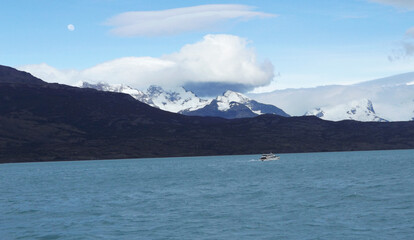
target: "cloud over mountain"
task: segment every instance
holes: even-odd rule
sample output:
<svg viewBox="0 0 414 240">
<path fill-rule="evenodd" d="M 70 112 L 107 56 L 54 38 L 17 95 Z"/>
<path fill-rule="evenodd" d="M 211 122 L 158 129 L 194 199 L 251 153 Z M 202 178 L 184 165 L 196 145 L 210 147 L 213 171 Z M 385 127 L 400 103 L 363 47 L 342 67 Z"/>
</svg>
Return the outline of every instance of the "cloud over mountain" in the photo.
<svg viewBox="0 0 414 240">
<path fill-rule="evenodd" d="M 148 36 L 171 35 L 190 31 L 205 30 L 229 20 L 234 19 L 240 19 L 245 20 L 257 17 L 275 17 L 276 15 L 257 11 L 253 11 L 251 6 L 234 4 L 215 4 L 211 5 L 203 5 L 190 7 L 170 9 L 158 11 L 139 11 L 125 12 L 115 16 L 106 21 L 106 25 L 113 27 L 111 33 L 120 36 Z"/>
<path fill-rule="evenodd" d="M 151 57 L 129 57 L 121 58 L 99 64 L 90 68 L 79 71 L 74 70 L 64 71 L 56 69 L 46 64 L 27 65 L 18 68 L 31 73 L 35 76 L 49 82 L 56 82 L 73 85 L 80 81 L 95 82 L 122 83 L 138 89 L 145 89 L 151 85 L 159 85 L 168 87 L 190 85 L 194 87 L 210 85 L 211 90 L 214 91 L 215 86 L 233 86 L 235 90 L 252 88 L 269 84 L 274 75 L 273 65 L 267 61 L 259 63 L 253 49 L 248 46 L 248 41 L 237 36 L 221 34 L 223 35 L 206 35 L 201 41 L 186 45 L 177 52 L 157 58 Z M 221 93 L 222 89 L 216 89 Z"/>
<path fill-rule="evenodd" d="M 322 111 L 313 112 L 315 115 L 326 110 L 331 113 L 334 109 L 334 114 L 343 114 L 340 116 L 327 116 L 331 119 L 343 119 L 345 113 L 356 106 L 365 106 L 365 109 L 369 104 L 364 100 L 370 100 L 372 106 L 371 113 L 390 121 L 408 121 L 414 119 L 414 72 L 407 73 L 363 82 L 351 85 L 329 85 L 312 88 L 289 89 L 279 90 L 267 93 L 249 94 L 248 96 L 260 102 L 276 105 L 284 110 L 289 114 L 295 116 L 299 116 L 307 112 L 317 108 Z M 360 102 L 356 105 L 354 101 Z M 341 112 L 337 110 L 347 110 Z"/>
</svg>

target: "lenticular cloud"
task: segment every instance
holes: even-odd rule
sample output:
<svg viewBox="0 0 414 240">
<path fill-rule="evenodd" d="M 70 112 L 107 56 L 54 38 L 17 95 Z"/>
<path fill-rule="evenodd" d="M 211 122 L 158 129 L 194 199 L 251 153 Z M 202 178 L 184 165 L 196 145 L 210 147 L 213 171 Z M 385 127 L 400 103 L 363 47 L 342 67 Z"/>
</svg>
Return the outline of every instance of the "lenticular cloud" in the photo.
<svg viewBox="0 0 414 240">
<path fill-rule="evenodd" d="M 103 82 L 115 84 L 126 84 L 139 89 L 144 89 L 151 85 L 160 85 L 166 87 L 171 87 L 202 84 L 206 87 L 210 82 L 212 85 L 231 86 L 237 86 L 241 89 L 248 89 L 269 84 L 273 77 L 273 66 L 270 62 L 266 61 L 262 63 L 258 62 L 256 55 L 253 49 L 248 46 L 247 40 L 233 35 L 207 35 L 200 41 L 196 43 L 186 45 L 177 52 L 163 56 L 159 58 L 147 57 L 125 57 L 102 63 L 90 68 L 79 71 L 62 71 L 45 64 L 23 66 L 18 69 L 32 73 L 35 76 L 49 82 L 57 82 L 71 85 L 75 85 L 81 81 L 96 82 Z"/>
<path fill-rule="evenodd" d="M 244 5 L 230 4 L 216 4 L 214 5 L 204 5 L 189 7 L 163 10 L 161 11 L 139 11 L 122 13 L 107 20 L 106 25 L 113 27 L 111 33 L 120 36 L 148 36 L 171 35 L 191 31 L 200 30 L 204 30 L 223 22 L 233 19 L 241 19 L 245 20 L 257 17 L 275 17 L 276 15 L 256 11 L 252 11 L 252 7 Z"/>
</svg>

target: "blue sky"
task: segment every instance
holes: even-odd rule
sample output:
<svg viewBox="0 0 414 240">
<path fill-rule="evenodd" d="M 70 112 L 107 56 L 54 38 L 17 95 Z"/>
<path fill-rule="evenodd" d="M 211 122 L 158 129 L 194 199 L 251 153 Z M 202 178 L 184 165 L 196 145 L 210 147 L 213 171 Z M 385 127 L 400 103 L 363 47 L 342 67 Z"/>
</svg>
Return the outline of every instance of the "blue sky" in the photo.
<svg viewBox="0 0 414 240">
<path fill-rule="evenodd" d="M 96 80 L 106 80 L 99 75 L 108 75 L 108 69 L 103 74 L 93 67 L 110 65 L 113 73 L 116 66 L 122 66 L 133 57 L 140 58 L 136 67 L 147 66 L 144 57 L 150 57 L 151 62 L 168 65 L 166 61 L 182 64 L 195 57 L 181 50 L 184 46 L 201 43 L 191 49 L 202 54 L 214 52 L 206 42 L 205 35 L 223 37 L 213 37 L 213 42 L 233 45 L 241 42 L 241 46 L 231 50 L 235 59 L 240 56 L 246 60 L 235 66 L 230 66 L 234 71 L 219 72 L 217 66 L 200 70 L 200 74 L 213 75 L 210 80 L 201 78 L 196 81 L 205 84 L 210 82 L 246 86 L 245 92 L 254 88 L 264 91 L 275 89 L 307 87 L 331 84 L 345 84 L 413 71 L 414 37 L 410 30 L 414 25 L 414 1 L 400 0 L 314 0 L 223 1 L 219 2 L 186 0 L 180 1 L 96 0 L 54 1 L 50 0 L 17 0 L 3 2 L 0 11 L 0 64 L 21 68 L 41 77 L 52 76 L 47 71 L 59 71 L 54 76 L 59 83 L 59 75 L 66 79 L 87 77 L 90 81 L 97 74 Z M 221 6 L 236 6 L 237 16 L 227 16 L 220 20 L 214 19 L 214 14 L 201 19 L 193 19 L 191 13 L 185 21 L 154 33 L 145 32 L 144 26 L 152 26 L 148 19 L 142 17 L 142 12 L 163 10 L 185 8 L 187 13 L 194 10 L 186 8 L 215 3 Z M 172 76 L 178 69 L 163 75 L 158 72 L 152 77 L 153 71 L 138 72 L 141 79 L 131 80 L 128 84 L 134 85 L 134 81 L 148 81 L 144 84 L 136 84 L 136 87 L 144 87 L 152 83 L 164 83 L 158 78 Z M 120 34 L 116 29 L 126 18 L 136 24 L 132 33 Z M 245 66 L 246 62 L 252 69 L 241 74 L 251 77 L 256 80 L 233 80 L 241 77 L 236 74 L 237 66 Z M 170 79 L 178 84 L 186 84 L 190 79 L 176 80 L 180 78 L 197 78 L 196 73 L 175 75 Z M 139 17 L 121 16 L 120 13 L 140 11 Z M 43 63 L 42 73 L 34 68 Z M 72 23 L 75 28 L 72 32 L 66 27 Z M 209 55 L 205 60 L 215 59 Z M 195 71 L 197 68 L 184 71 Z M 122 77 L 117 82 L 124 81 Z"/>
</svg>

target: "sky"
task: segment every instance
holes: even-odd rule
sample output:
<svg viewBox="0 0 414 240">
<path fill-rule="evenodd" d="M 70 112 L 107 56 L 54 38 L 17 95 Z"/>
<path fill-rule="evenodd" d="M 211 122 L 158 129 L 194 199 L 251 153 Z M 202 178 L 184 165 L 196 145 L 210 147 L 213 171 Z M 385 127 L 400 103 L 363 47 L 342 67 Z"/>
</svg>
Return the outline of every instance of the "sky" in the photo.
<svg viewBox="0 0 414 240">
<path fill-rule="evenodd" d="M 184 86 L 196 92 L 207 95 L 228 89 L 244 92 L 266 92 L 278 89 L 311 87 L 336 84 L 349 84 L 414 71 L 414 0 L 271 0 L 239 1 L 163 0 L 142 1 L 138 0 L 75 0 L 65 1 L 43 0 L 16 0 L 2 2 L 0 10 L 0 64 L 15 67 L 29 72 L 49 82 L 56 82 L 73 85 L 80 81 L 118 83 L 126 84 L 142 90 L 153 84 L 169 87 Z"/>
</svg>

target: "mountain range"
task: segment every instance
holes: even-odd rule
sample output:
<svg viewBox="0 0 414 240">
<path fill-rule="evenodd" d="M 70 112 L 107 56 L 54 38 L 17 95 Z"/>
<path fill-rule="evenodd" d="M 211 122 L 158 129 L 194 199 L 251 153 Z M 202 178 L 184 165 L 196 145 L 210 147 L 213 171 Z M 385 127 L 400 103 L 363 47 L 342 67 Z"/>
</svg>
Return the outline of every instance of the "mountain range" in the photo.
<svg viewBox="0 0 414 240">
<path fill-rule="evenodd" d="M 100 91 L 94 89 L 73 87 L 65 85 L 47 83 L 27 73 L 5 66 L 0 66 L 0 163 L 11 162 L 50 161 L 152 157 L 242 154 L 255 154 L 265 152 L 312 152 L 335 151 L 394 149 L 414 148 L 414 122 L 369 122 L 343 121 L 335 122 L 322 120 L 314 116 L 296 117 L 286 117 L 266 114 L 251 118 L 229 119 L 210 117 L 187 116 L 161 110 L 138 101 L 128 94 Z"/>
<path fill-rule="evenodd" d="M 171 90 L 165 90 L 159 86 L 150 86 L 145 93 L 141 91 L 122 84 L 110 85 L 106 83 L 101 83 L 93 84 L 86 82 L 82 82 L 77 86 L 84 88 L 91 88 L 102 91 L 109 91 L 129 94 L 136 99 L 151 106 L 167 111 L 192 116 L 210 116 L 226 118 L 228 119 L 239 118 L 253 117 L 264 114 L 273 114 L 286 117 L 290 117 L 284 111 L 270 104 L 263 104 L 249 98 L 243 94 L 228 90 L 222 95 L 212 99 L 204 99 L 200 98 L 190 91 L 188 91 L 181 87 Z"/>
<path fill-rule="evenodd" d="M 207 116 L 214 116 L 228 118 L 234 118 L 253 117 L 265 113 L 283 116 L 294 116 L 313 115 L 326 120 L 336 121 L 345 120 L 370 121 L 409 121 L 414 119 L 414 72 L 350 85 L 332 85 L 310 88 L 277 90 L 273 92 L 256 94 L 251 93 L 247 95 L 231 91 L 227 91 L 222 95 L 212 99 L 201 99 L 193 93 L 182 88 L 178 88 L 174 90 L 165 90 L 160 87 L 154 86 L 150 87 L 146 93 L 123 85 L 110 85 L 102 83 L 95 84 L 83 83 L 83 87 L 89 87 L 101 90 L 127 93 L 140 101 L 167 111 L 188 115 Z"/>
<path fill-rule="evenodd" d="M 319 116 L 327 120 L 338 120 L 351 119 L 361 121 L 407 121 L 414 120 L 414 72 L 349 85 L 331 85 L 312 88 L 290 89 L 278 90 L 268 93 L 248 94 L 248 96 L 264 103 L 271 104 L 277 104 L 289 114 L 296 116 L 306 114 L 310 114 Z"/>
<path fill-rule="evenodd" d="M 310 88 L 286 89 L 263 93 L 244 93 L 248 98 L 264 104 L 276 106 L 287 114 L 293 116 L 302 116 L 306 114 L 313 114 L 321 116 L 323 111 L 323 119 L 333 121 L 350 119 L 360 121 L 410 121 L 414 119 L 414 72 L 348 85 L 328 85 Z M 112 85 L 104 91 L 112 91 L 111 89 L 126 93 L 131 90 L 131 95 L 143 102 L 155 107 L 169 111 L 186 113 L 205 106 L 218 97 L 216 96 L 210 99 L 199 99 L 195 94 L 179 88 L 168 90 L 161 89 L 161 93 L 155 102 L 150 102 L 155 99 L 150 97 L 147 99 L 133 94 L 144 92 L 119 84 L 117 85 Z M 250 112 L 246 115 L 245 109 L 238 104 L 234 104 L 234 109 L 233 114 L 224 114 L 217 111 L 218 107 L 212 106 L 208 107 L 204 110 L 198 112 L 218 115 L 224 117 L 233 115 L 238 116 L 255 116 L 254 111 Z M 172 104 L 164 99 L 173 98 L 177 96 L 183 101 L 190 98 L 190 102 L 180 106 L 180 104 Z M 41 71 L 30 69 L 31 72 L 45 76 Z M 48 82 L 55 82 L 52 78 L 53 74 L 48 77 Z M 106 84 L 94 83 L 90 85 L 103 85 L 96 87 L 101 87 Z M 121 86 L 125 89 L 115 90 Z M 153 89 L 157 92 L 158 86 Z M 88 81 L 94 81 L 91 77 Z M 239 115 L 234 113 L 241 111 Z M 84 78 L 77 81 L 84 81 Z M 353 114 L 353 112 L 358 112 L 358 114 Z M 115 79 L 110 82 L 116 82 Z M 216 111 L 212 112 L 215 107 Z"/>
</svg>

